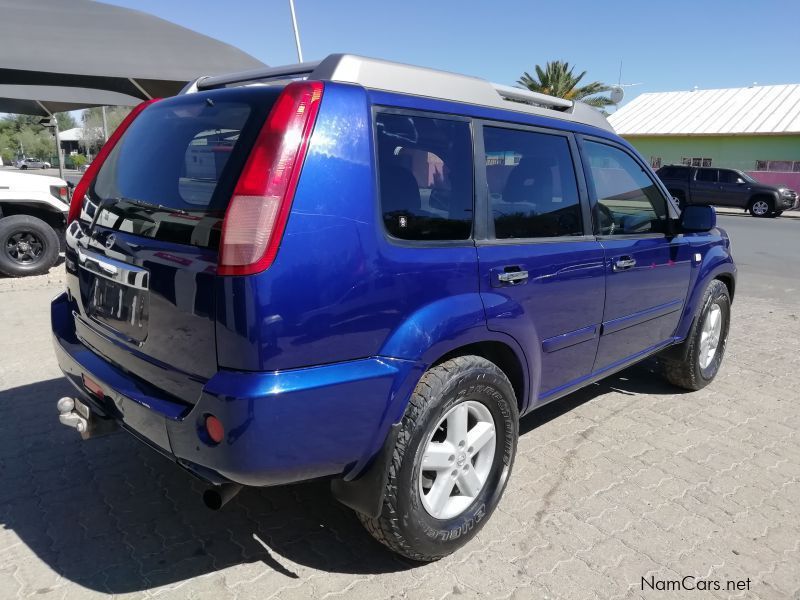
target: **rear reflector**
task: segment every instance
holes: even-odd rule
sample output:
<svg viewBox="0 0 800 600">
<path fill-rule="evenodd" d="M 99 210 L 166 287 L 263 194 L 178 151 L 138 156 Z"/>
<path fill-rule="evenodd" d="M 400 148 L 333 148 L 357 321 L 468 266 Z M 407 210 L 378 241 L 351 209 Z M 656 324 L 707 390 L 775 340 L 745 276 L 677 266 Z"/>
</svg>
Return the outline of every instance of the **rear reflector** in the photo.
<svg viewBox="0 0 800 600">
<path fill-rule="evenodd" d="M 96 397 L 100 399 L 103 399 L 105 395 L 101 386 L 93 380 L 84 374 L 83 373 L 82 378 L 84 387 Z"/>
<path fill-rule="evenodd" d="M 208 415 L 205 420 L 205 424 L 206 432 L 211 440 L 212 441 L 217 444 L 223 441 L 224 437 L 224 428 L 220 420 L 216 417 L 212 415 Z"/>
<path fill-rule="evenodd" d="M 121 123 L 102 147 L 74 189 L 67 220 L 68 225 L 79 218 L 84 198 L 89 187 L 94 180 L 100 168 L 107 157 L 129 126 L 144 109 L 159 99 L 152 99 L 138 104 Z"/>
<path fill-rule="evenodd" d="M 315 121 L 323 91 L 322 82 L 292 82 L 284 88 L 266 120 L 243 169 L 226 212 L 221 238 L 220 253 L 217 271 L 219 275 L 246 275 L 261 272 L 270 266 L 277 253 Z"/>
</svg>

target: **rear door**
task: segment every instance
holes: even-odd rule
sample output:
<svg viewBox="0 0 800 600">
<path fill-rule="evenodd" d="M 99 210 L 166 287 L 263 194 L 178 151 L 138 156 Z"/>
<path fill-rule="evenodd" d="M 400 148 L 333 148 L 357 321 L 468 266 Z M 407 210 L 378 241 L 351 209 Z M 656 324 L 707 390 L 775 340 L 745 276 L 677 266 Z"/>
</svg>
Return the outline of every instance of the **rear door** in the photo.
<svg viewBox="0 0 800 600">
<path fill-rule="evenodd" d="M 595 216 L 596 232 L 605 251 L 606 297 L 602 325 L 594 371 L 602 371 L 649 352 L 670 339 L 676 329 L 687 294 L 691 268 L 691 249 L 684 237 L 670 235 L 670 211 L 666 197 L 646 166 L 624 147 L 605 140 L 584 137 L 581 142 L 583 162 Z"/>
<path fill-rule="evenodd" d="M 705 205 L 718 204 L 720 199 L 719 189 L 717 175 L 717 169 L 705 168 L 699 168 L 695 170 L 694 179 L 691 183 L 691 194 L 692 204 L 703 204 Z"/>
<path fill-rule="evenodd" d="M 571 134 L 544 129 L 519 127 L 486 122 L 479 130 L 476 169 L 479 209 L 486 215 L 484 232 L 477 238 L 481 290 L 489 328 L 515 338 L 527 355 L 533 381 L 537 386 L 532 398 L 541 401 L 575 384 L 590 374 L 596 351 L 604 301 L 604 250 L 592 234 L 583 180 L 578 176 L 577 147 Z"/>
<path fill-rule="evenodd" d="M 205 381 L 217 371 L 215 335 L 214 284 L 221 224 L 238 173 L 278 91 L 241 88 L 181 96 L 152 104 L 136 118 L 107 158 L 87 192 L 79 219 L 69 226 L 67 255 L 68 287 L 76 303 L 76 330 L 82 341 L 94 351 L 140 380 L 143 386 L 155 386 L 160 393 L 187 403 L 195 402 Z"/>
</svg>

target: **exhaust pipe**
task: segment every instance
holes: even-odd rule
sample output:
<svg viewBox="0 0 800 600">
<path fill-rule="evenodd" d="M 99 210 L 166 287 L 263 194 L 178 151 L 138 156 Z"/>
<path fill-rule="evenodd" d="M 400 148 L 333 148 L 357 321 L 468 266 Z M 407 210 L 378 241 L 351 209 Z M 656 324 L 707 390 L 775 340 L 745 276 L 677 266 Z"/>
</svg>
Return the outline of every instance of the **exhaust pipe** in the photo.
<svg viewBox="0 0 800 600">
<path fill-rule="evenodd" d="M 219 510 L 232 499 L 241 491 L 243 485 L 232 483 L 230 484 L 224 484 L 207 489 L 203 494 L 203 501 L 207 508 L 215 511 Z"/>
</svg>

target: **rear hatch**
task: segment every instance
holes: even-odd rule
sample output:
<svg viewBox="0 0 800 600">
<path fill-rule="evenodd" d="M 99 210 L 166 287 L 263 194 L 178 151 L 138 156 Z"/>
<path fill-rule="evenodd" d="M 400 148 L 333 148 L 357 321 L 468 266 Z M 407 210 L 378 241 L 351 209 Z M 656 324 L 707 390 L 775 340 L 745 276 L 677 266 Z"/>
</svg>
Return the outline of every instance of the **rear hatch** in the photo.
<svg viewBox="0 0 800 600">
<path fill-rule="evenodd" d="M 217 370 L 214 287 L 223 217 L 243 164 L 280 90 L 276 88 L 238 88 L 180 96 L 149 105 L 130 125 L 101 166 L 87 190 L 78 220 L 69 226 L 67 255 L 68 287 L 75 306 L 76 332 L 86 345 L 139 380 L 151 394 L 153 386 L 164 396 L 190 405 L 196 402 L 204 384 Z"/>
</svg>

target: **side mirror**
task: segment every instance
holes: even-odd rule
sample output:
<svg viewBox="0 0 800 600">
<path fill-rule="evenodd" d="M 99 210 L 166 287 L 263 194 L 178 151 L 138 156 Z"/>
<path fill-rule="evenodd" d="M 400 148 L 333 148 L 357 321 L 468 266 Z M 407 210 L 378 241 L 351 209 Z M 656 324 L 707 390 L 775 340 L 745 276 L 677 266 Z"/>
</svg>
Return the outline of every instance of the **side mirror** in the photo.
<svg viewBox="0 0 800 600">
<path fill-rule="evenodd" d="M 716 226 L 716 211 L 712 206 L 700 205 L 689 205 L 684 208 L 680 218 L 680 230 L 687 233 L 700 232 L 708 232 Z"/>
</svg>

